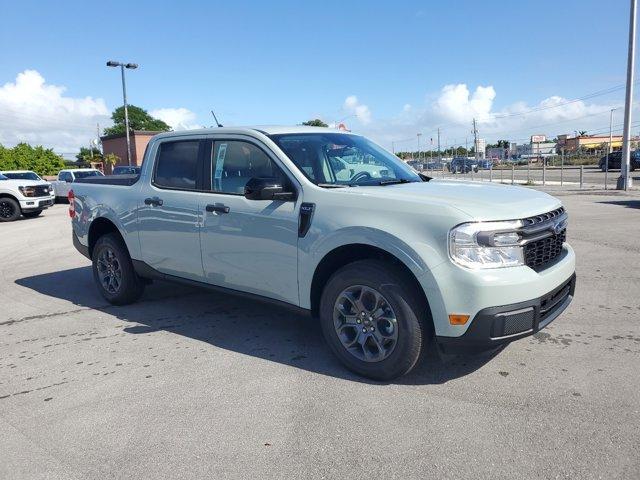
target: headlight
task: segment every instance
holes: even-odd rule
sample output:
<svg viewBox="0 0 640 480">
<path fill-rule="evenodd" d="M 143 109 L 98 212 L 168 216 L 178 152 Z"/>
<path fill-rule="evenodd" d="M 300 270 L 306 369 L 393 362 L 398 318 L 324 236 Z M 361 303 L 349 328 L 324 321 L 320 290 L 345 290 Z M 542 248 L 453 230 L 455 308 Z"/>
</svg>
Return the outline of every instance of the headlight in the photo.
<svg viewBox="0 0 640 480">
<path fill-rule="evenodd" d="M 453 261 L 464 267 L 475 269 L 484 269 L 508 267 L 524 265 L 523 247 L 519 244 L 521 239 L 517 231 L 522 225 L 522 221 L 505 221 L 501 222 L 478 222 L 462 224 L 451 230 L 449 234 L 449 252 Z"/>
<path fill-rule="evenodd" d="M 35 187 L 30 186 L 24 187 L 20 186 L 18 187 L 23 196 L 28 197 L 34 197 L 36 193 L 36 191 Z"/>
</svg>

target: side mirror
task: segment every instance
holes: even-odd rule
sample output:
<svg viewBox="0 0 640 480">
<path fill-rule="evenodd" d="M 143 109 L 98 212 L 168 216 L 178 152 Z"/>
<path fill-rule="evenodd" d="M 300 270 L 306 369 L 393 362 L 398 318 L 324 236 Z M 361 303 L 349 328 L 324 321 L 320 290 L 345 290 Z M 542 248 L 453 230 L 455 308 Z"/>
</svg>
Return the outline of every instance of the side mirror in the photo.
<svg viewBox="0 0 640 480">
<path fill-rule="evenodd" d="M 281 182 L 281 181 L 275 178 L 253 177 L 246 183 L 244 190 L 244 196 L 249 200 L 273 200 L 286 201 L 293 200 L 295 197 L 294 193 L 286 191 Z"/>
</svg>

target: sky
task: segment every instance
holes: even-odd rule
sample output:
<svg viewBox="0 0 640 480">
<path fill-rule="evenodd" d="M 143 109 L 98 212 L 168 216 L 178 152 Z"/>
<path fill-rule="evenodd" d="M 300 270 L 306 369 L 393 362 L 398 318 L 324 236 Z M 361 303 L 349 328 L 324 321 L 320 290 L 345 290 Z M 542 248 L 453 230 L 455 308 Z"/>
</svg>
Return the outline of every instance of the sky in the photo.
<svg viewBox="0 0 640 480">
<path fill-rule="evenodd" d="M 437 146 L 437 128 L 441 130 L 441 146 L 471 144 L 472 119 L 477 118 L 479 134 L 489 142 L 504 138 L 524 144 L 532 134 L 558 135 L 584 129 L 589 133 L 608 133 L 610 108 L 623 106 L 628 34 L 629 0 L 535 1 L 325 1 L 321 2 L 271 1 L 92 2 L 45 2 L 0 0 L 0 144 L 11 146 L 22 141 L 47 146 L 69 158 L 97 136 L 97 126 L 109 126 L 111 110 L 123 104 L 119 70 L 104 66 L 109 59 L 140 64 L 138 69 L 127 71 L 128 103 L 142 107 L 178 130 L 212 125 L 211 108 L 225 126 L 242 125 L 295 124 L 317 117 L 332 125 L 341 120 L 354 132 L 367 135 L 391 150 L 416 150 L 419 132 L 423 150 Z M 615 111 L 614 131 L 622 131 L 622 109 Z"/>
</svg>

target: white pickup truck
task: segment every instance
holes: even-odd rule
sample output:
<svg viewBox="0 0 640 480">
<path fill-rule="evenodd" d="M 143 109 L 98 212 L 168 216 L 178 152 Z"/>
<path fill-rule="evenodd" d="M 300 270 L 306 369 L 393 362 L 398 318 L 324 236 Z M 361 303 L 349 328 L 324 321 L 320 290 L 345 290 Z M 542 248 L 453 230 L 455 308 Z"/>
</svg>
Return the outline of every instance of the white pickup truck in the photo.
<svg viewBox="0 0 640 480">
<path fill-rule="evenodd" d="M 105 176 L 102 172 L 96 169 L 90 168 L 83 168 L 79 169 L 69 169 L 61 170 L 58 175 L 58 179 L 52 183 L 55 193 L 55 197 L 56 201 L 66 201 L 71 186 L 76 180 L 80 179 L 101 176 Z"/>
<path fill-rule="evenodd" d="M 533 189 L 484 183 L 433 179 L 418 174 L 391 153 L 362 136 L 314 127 L 238 127 L 175 132 L 158 135 L 149 142 L 140 174 L 78 180 L 69 195 L 75 248 L 92 260 L 95 283 L 101 294 L 113 304 L 126 304 L 139 298 L 149 278 L 177 281 L 285 304 L 312 313 L 319 321 L 330 348 L 349 369 L 371 378 L 387 380 L 409 372 L 426 349 L 436 346 L 449 351 L 491 349 L 539 331 L 559 316 L 572 301 L 575 284 L 575 255 L 566 241 L 567 214 L 559 199 Z"/>
<path fill-rule="evenodd" d="M 54 199 L 53 190 L 49 182 L 43 180 L 33 171 L 15 170 L 13 171 L 4 171 L 0 172 L 0 222 L 8 222 L 16 220 L 22 215 L 26 218 L 36 217 L 42 213 L 42 211 L 54 204 Z"/>
</svg>

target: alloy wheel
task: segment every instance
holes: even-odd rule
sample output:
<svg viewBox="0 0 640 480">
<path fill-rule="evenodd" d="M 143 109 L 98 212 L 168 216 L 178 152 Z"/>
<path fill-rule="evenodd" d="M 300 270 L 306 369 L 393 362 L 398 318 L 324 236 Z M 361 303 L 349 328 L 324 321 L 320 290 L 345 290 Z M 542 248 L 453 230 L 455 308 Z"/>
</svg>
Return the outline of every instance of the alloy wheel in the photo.
<svg viewBox="0 0 640 480">
<path fill-rule="evenodd" d="M 336 333 L 344 348 L 352 355 L 360 360 L 368 362 L 379 362 L 387 358 L 394 350 L 398 340 L 398 324 L 395 312 L 385 297 L 375 289 L 367 286 L 357 285 L 346 288 L 339 294 L 334 305 L 333 321 Z"/>
<path fill-rule="evenodd" d="M 99 279 L 103 288 L 108 292 L 114 294 L 118 292 L 122 283 L 122 271 L 120 263 L 113 250 L 109 248 L 105 248 L 99 254 L 97 262 L 97 267 Z"/>
</svg>

